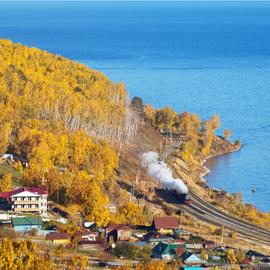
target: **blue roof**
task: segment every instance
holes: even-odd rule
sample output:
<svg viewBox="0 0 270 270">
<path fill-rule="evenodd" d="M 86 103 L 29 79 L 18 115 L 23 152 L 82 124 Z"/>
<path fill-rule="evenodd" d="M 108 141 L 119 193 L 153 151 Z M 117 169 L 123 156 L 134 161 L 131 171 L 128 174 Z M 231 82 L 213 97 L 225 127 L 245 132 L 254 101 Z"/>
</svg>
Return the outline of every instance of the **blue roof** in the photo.
<svg viewBox="0 0 270 270">
<path fill-rule="evenodd" d="M 148 246 L 148 243 L 144 241 L 137 241 L 139 242 L 134 242 L 133 244 L 138 247 L 143 247 Z"/>
<path fill-rule="evenodd" d="M 189 233 L 189 232 L 182 229 L 177 229 L 174 231 L 178 234 L 185 234 Z"/>
<path fill-rule="evenodd" d="M 202 269 L 201 266 L 184 266 L 184 270 L 201 270 Z"/>
<path fill-rule="evenodd" d="M 164 238 L 151 238 L 147 241 L 152 242 L 162 242 L 171 241 L 172 239 L 168 237 Z"/>
<path fill-rule="evenodd" d="M 195 254 L 190 255 L 186 260 L 183 261 L 186 263 L 190 263 L 199 264 L 203 263 L 203 262 L 199 256 Z"/>
</svg>

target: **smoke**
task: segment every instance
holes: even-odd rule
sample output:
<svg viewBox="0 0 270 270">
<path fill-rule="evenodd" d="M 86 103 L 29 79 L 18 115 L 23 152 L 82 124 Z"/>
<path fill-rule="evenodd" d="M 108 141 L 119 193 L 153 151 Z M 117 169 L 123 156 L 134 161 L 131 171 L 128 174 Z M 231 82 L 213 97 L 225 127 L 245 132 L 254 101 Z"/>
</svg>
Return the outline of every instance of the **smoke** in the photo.
<svg viewBox="0 0 270 270">
<path fill-rule="evenodd" d="M 159 181 L 162 186 L 170 190 L 176 190 L 176 192 L 180 194 L 183 193 L 188 193 L 188 189 L 187 187 L 182 180 L 178 178 L 174 178 L 171 170 L 167 165 L 166 163 L 162 161 L 160 163 L 159 158 L 159 154 L 155 152 L 147 152 L 143 154 L 142 155 L 141 161 L 143 167 L 147 168 L 147 171 L 149 175 Z"/>
</svg>

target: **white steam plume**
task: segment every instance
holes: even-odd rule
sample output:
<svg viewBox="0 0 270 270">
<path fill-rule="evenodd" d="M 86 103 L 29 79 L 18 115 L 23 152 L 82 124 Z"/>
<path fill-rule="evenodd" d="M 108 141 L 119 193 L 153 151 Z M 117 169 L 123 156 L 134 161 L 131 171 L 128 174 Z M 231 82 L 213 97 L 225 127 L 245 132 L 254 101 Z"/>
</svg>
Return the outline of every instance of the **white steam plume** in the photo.
<svg viewBox="0 0 270 270">
<path fill-rule="evenodd" d="M 142 166 L 146 168 L 149 175 L 159 181 L 162 186 L 170 190 L 174 190 L 179 194 L 185 193 L 186 194 L 188 193 L 188 189 L 187 187 L 182 180 L 178 178 L 174 178 L 171 170 L 167 165 L 166 163 L 162 161 L 160 163 L 159 158 L 159 154 L 156 152 L 147 152 L 143 154 L 142 153 L 141 163 L 142 161 Z"/>
</svg>

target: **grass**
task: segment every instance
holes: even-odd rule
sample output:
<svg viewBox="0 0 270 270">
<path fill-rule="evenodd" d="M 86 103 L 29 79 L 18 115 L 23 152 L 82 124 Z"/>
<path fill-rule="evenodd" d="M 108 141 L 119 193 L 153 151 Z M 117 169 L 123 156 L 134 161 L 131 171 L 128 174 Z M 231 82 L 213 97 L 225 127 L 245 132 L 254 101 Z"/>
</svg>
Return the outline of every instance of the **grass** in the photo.
<svg viewBox="0 0 270 270">
<path fill-rule="evenodd" d="M 6 163 L 2 163 L 1 165 L 0 163 L 0 175 L 1 179 L 4 175 L 8 174 L 12 174 L 13 180 L 13 185 L 20 185 L 22 176 L 21 173 L 16 170 L 10 165 Z"/>
</svg>

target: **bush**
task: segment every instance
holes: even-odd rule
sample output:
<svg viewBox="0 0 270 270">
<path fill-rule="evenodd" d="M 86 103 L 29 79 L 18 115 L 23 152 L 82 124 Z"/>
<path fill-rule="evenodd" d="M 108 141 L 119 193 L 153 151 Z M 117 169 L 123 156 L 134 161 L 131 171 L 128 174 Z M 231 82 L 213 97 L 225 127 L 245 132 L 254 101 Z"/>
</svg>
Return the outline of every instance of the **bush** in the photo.
<svg viewBox="0 0 270 270">
<path fill-rule="evenodd" d="M 221 236 L 222 234 L 222 229 L 221 228 L 217 228 L 214 232 L 215 235 L 217 235 Z"/>
<path fill-rule="evenodd" d="M 120 257 L 124 257 L 130 259 L 136 259 L 139 253 L 139 248 L 132 244 L 127 242 L 122 242 L 118 244 L 117 244 L 115 248 L 111 250 L 111 253 L 116 256 Z"/>
<path fill-rule="evenodd" d="M 10 240 L 15 240 L 17 237 L 17 233 L 11 228 L 4 228 L 0 230 L 0 238 L 6 238 Z"/>
<path fill-rule="evenodd" d="M 237 233 L 235 232 L 229 232 L 228 236 L 233 239 L 236 239 L 237 237 Z"/>
<path fill-rule="evenodd" d="M 235 140 L 235 144 L 236 146 L 240 146 L 241 144 L 239 140 Z"/>
</svg>

